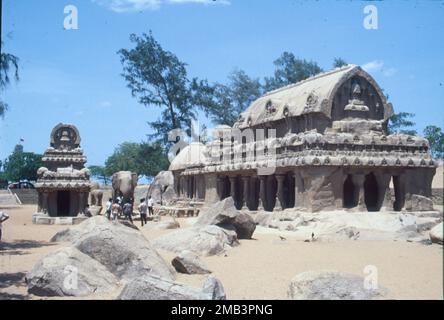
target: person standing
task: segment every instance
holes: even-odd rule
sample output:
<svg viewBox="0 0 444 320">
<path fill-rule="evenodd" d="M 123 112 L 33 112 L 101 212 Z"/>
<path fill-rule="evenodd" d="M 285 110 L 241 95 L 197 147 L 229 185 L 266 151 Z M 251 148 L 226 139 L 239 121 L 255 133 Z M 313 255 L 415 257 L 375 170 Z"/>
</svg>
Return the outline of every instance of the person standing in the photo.
<svg viewBox="0 0 444 320">
<path fill-rule="evenodd" d="M 105 214 L 107 218 L 107 219 L 111 219 L 111 212 L 112 202 L 112 198 L 109 198 L 106 204 L 106 209 Z"/>
<path fill-rule="evenodd" d="M 141 226 L 143 227 L 144 224 L 147 224 L 147 205 L 145 201 L 145 198 L 144 198 L 139 201 L 141 202 L 138 207 L 138 210 L 140 214 L 141 220 Z"/>
<path fill-rule="evenodd" d="M 1 243 L 2 235 L 2 226 L 3 222 L 4 222 L 9 219 L 9 215 L 5 213 L 0 211 L 0 241 Z"/>
<path fill-rule="evenodd" d="M 112 206 L 111 209 L 111 220 L 117 220 L 118 217 L 122 210 L 122 209 L 117 199 Z"/>
<path fill-rule="evenodd" d="M 133 211 L 133 206 L 131 202 L 129 201 L 123 205 L 123 212 L 126 218 L 132 223 L 133 223 L 132 217 Z"/>
<path fill-rule="evenodd" d="M 148 209 L 148 213 L 151 217 L 152 216 L 154 215 L 153 206 L 154 202 L 152 198 L 151 197 L 150 195 L 148 201 L 147 205 Z"/>
</svg>

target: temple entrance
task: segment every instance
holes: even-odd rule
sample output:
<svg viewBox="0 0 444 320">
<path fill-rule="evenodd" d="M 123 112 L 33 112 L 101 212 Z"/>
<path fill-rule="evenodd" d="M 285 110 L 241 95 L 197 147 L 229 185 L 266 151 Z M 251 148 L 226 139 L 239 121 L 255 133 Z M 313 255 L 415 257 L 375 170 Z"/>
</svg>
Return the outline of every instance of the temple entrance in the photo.
<svg viewBox="0 0 444 320">
<path fill-rule="evenodd" d="M 353 208 L 357 206 L 356 191 L 356 189 L 353 183 L 351 175 L 348 175 L 344 183 L 343 188 L 343 207 L 346 208 Z"/>
<path fill-rule="evenodd" d="M 58 191 L 57 194 L 57 216 L 69 216 L 70 214 L 70 192 L 68 191 Z"/>
<path fill-rule="evenodd" d="M 371 173 L 365 176 L 364 187 L 364 197 L 366 206 L 368 211 L 379 211 L 378 204 L 378 187 L 376 178 L 373 173 Z"/>
</svg>

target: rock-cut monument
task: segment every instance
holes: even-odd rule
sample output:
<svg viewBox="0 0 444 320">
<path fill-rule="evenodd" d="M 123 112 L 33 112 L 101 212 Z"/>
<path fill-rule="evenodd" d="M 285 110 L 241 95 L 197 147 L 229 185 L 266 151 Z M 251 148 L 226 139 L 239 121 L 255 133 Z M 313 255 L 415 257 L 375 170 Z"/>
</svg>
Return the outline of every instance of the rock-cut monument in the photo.
<svg viewBox="0 0 444 320">
<path fill-rule="evenodd" d="M 33 216 L 33 223 L 40 224 L 76 224 L 88 218 L 84 216 L 90 190 L 90 171 L 84 166 L 87 160 L 80 146 L 80 137 L 78 129 L 73 125 L 59 123 L 52 131 L 50 138 L 50 147 L 46 150 L 42 159 L 43 163 L 43 167 L 39 168 L 37 173 L 38 177 L 36 188 L 38 192 L 38 210 Z"/>
</svg>

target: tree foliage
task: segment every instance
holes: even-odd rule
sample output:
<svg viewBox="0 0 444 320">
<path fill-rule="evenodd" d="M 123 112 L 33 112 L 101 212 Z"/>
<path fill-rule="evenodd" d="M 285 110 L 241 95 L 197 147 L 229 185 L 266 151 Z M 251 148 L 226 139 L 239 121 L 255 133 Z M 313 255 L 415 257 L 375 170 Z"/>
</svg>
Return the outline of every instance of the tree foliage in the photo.
<svg viewBox="0 0 444 320">
<path fill-rule="evenodd" d="M 111 179 L 111 174 L 107 171 L 105 166 L 101 166 L 93 165 L 88 167 L 91 173 L 91 176 L 102 182 L 104 185 L 108 185 Z"/>
<path fill-rule="evenodd" d="M 168 169 L 168 159 L 165 151 L 159 142 L 151 143 L 144 142 L 142 143 L 124 142 L 116 148 L 113 154 L 105 161 L 105 175 L 110 176 L 117 171 L 129 171 L 136 172 L 139 176 L 153 177 L 160 171 Z"/>
<path fill-rule="evenodd" d="M 157 139 L 162 139 L 165 143 L 167 140 L 167 135 L 171 130 L 179 128 L 189 131 L 191 120 L 196 118 L 195 109 L 193 105 L 193 92 L 192 83 L 187 76 L 186 64 L 182 62 L 172 53 L 163 49 L 150 32 L 149 34 L 144 34 L 140 37 L 134 34 L 129 37 L 135 47 L 129 50 L 123 49 L 118 51 L 123 67 L 123 71 L 122 75 L 125 79 L 129 88 L 130 88 L 133 96 L 137 98 L 140 103 L 148 107 L 154 106 L 162 108 L 161 118 L 156 121 L 149 122 L 150 126 L 155 130 L 151 137 Z"/>
<path fill-rule="evenodd" d="M 339 57 L 338 58 L 334 58 L 333 67 L 334 68 L 339 68 L 344 66 L 348 64 L 345 60 Z"/>
<path fill-rule="evenodd" d="M 415 135 L 417 134 L 416 130 L 412 129 L 415 125 L 416 125 L 414 121 L 410 120 L 411 119 L 415 116 L 413 113 L 401 112 L 392 115 L 389 119 L 388 125 L 387 129 L 389 134 L 395 134 L 400 133 L 404 134 Z"/>
<path fill-rule="evenodd" d="M 433 156 L 440 159 L 444 158 L 444 133 L 441 128 L 433 125 L 429 125 L 424 129 L 423 134 L 425 138 L 429 140 L 430 150 Z"/>
<path fill-rule="evenodd" d="M 1 52 L 0 59 L 0 91 L 3 92 L 10 83 L 11 79 L 11 72 L 13 77 L 17 82 L 19 79 L 18 66 L 19 58 L 14 55 L 5 52 Z M 0 98 L 0 118 L 3 118 L 5 113 L 8 108 L 8 104 Z M 3 42 L 1 42 L 1 46 L 3 47 Z"/>
<path fill-rule="evenodd" d="M 3 172 L 2 176 L 7 180 L 15 182 L 15 181 L 26 180 L 34 181 L 37 180 L 37 171 L 42 165 L 42 155 L 31 152 L 25 152 L 22 145 L 16 145 L 12 153 L 8 158 L 4 160 L 2 167 Z"/>
<path fill-rule="evenodd" d="M 274 61 L 275 69 L 273 77 L 265 77 L 265 91 L 269 91 L 291 84 L 304 80 L 319 73 L 323 71 L 316 62 L 310 61 L 303 59 L 298 58 L 292 53 L 288 52 L 284 52 L 278 59 Z"/>
<path fill-rule="evenodd" d="M 240 113 L 244 111 L 253 101 L 261 96 L 262 92 L 262 86 L 259 79 L 250 78 L 243 70 L 235 70 L 229 75 L 227 84 L 216 83 L 210 86 L 206 81 L 199 84 L 199 90 L 196 90 L 197 94 L 195 98 L 202 107 L 206 114 L 214 123 L 232 126 L 239 117 Z"/>
</svg>

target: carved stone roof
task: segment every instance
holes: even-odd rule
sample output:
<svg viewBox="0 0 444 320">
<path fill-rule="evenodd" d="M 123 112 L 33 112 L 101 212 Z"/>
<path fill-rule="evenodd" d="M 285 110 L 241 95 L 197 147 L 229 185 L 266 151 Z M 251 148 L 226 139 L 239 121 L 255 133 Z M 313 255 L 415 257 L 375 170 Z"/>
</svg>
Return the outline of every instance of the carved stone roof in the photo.
<svg viewBox="0 0 444 320">
<path fill-rule="evenodd" d="M 180 151 L 179 153 L 172 161 L 169 168 L 170 171 L 175 171 L 184 169 L 196 166 L 204 165 L 207 161 L 205 154 L 205 149 L 206 149 L 205 145 L 199 142 L 193 142 Z"/>
<path fill-rule="evenodd" d="M 321 112 L 330 118 L 334 95 L 341 85 L 353 76 L 360 76 L 364 78 L 373 85 L 382 100 L 384 109 L 384 119 L 388 119 L 393 113 L 393 109 L 390 103 L 388 103 L 382 91 L 374 79 L 366 72 L 357 65 L 346 65 L 346 66 L 322 73 L 294 84 L 289 85 L 267 93 L 253 102 L 241 115 L 235 127 L 243 128 L 253 126 L 272 121 L 276 121 L 288 117 L 299 116 L 308 113 Z"/>
</svg>

